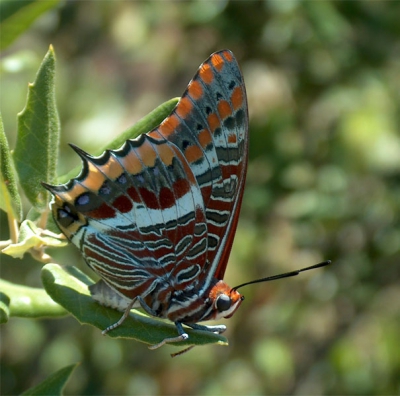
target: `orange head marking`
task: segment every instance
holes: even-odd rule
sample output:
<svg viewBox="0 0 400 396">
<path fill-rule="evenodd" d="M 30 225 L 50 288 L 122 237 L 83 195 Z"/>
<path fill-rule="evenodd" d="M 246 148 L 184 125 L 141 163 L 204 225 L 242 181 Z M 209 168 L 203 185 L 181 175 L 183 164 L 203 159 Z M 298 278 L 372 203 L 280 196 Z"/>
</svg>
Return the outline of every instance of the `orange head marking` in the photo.
<svg viewBox="0 0 400 396">
<path fill-rule="evenodd" d="M 212 302 L 213 306 L 213 310 L 212 319 L 226 318 L 230 318 L 236 311 L 240 305 L 244 298 L 240 293 L 233 289 L 228 286 L 224 281 L 220 280 L 213 286 L 209 294 L 209 297 Z"/>
</svg>

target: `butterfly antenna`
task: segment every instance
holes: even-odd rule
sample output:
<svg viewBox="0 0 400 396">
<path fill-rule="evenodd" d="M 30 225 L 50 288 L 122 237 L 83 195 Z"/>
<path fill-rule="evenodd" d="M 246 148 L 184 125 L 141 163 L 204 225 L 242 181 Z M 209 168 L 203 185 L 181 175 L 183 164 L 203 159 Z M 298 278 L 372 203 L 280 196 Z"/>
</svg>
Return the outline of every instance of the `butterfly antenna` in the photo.
<svg viewBox="0 0 400 396">
<path fill-rule="evenodd" d="M 277 275 L 267 277 L 247 282 L 234 287 L 232 290 L 236 290 L 244 286 L 256 283 L 266 282 L 283 278 L 295 276 L 302 272 L 326 266 L 330 264 L 331 264 L 331 260 L 327 260 L 327 261 L 322 262 L 309 267 L 304 268 L 289 272 Z"/>
</svg>

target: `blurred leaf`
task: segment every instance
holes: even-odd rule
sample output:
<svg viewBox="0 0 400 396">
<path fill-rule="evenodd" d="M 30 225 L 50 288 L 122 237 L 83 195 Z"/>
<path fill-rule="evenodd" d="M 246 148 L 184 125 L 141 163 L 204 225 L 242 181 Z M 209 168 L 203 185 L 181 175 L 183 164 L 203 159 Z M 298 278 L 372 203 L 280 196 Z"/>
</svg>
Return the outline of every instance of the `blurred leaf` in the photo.
<svg viewBox="0 0 400 396">
<path fill-rule="evenodd" d="M 288 346 L 277 337 L 271 337 L 270 339 L 260 342 L 254 352 L 254 359 L 257 363 L 257 367 L 271 380 L 275 380 L 279 379 L 284 380 L 288 380 L 293 373 L 294 367 L 293 357 Z"/>
<path fill-rule="evenodd" d="M 44 209 L 48 201 L 48 194 L 39 182 L 53 183 L 55 176 L 60 130 L 59 121 L 55 98 L 55 52 L 51 46 L 39 69 L 34 83 L 29 85 L 28 96 L 26 105 L 22 112 L 18 114 L 18 133 L 16 147 L 14 153 L 14 159 L 20 182 L 29 201 L 38 209 Z"/>
<path fill-rule="evenodd" d="M 65 240 L 61 240 L 55 235 L 47 234 L 42 230 L 37 227 L 33 222 L 29 220 L 25 220 L 21 225 L 18 239 L 18 243 L 10 245 L 3 249 L 2 253 L 6 254 L 15 258 L 22 258 L 26 252 L 33 248 L 39 248 L 48 246 L 55 247 L 60 247 L 65 246 L 69 243 Z"/>
<path fill-rule="evenodd" d="M 12 162 L 11 155 L 6 137 L 4 131 L 2 119 L 0 113 L 0 161 L 1 173 L 0 188 L 1 192 L 0 197 L 0 208 L 9 214 L 12 214 L 18 221 L 22 221 L 22 209 L 20 197 L 18 192 L 16 178 Z"/>
<path fill-rule="evenodd" d="M 8 298 L 9 301 L 6 305 L 8 306 L 9 316 L 29 318 L 58 317 L 66 314 L 66 311 L 59 305 L 54 302 L 49 296 L 44 289 L 38 288 L 34 288 L 16 284 L 0 279 L 0 288 L 2 291 L 1 295 L 5 294 L 6 298 L 0 300 L 4 303 L 6 303 Z"/>
<path fill-rule="evenodd" d="M 336 9 L 336 6 L 331 2 L 321 2 L 318 1 L 314 2 L 302 2 L 301 4 L 310 20 L 314 26 L 315 30 L 326 43 L 337 43 L 346 38 L 350 31 L 350 27 L 347 22 Z"/>
<path fill-rule="evenodd" d="M 16 1 L 4 0 L 0 2 L 0 21 L 1 25 L 0 46 L 0 50 L 2 50 L 9 46 L 18 36 L 28 29 L 33 22 L 44 13 L 54 7 L 59 3 L 59 0 L 34 0 Z"/>
<path fill-rule="evenodd" d="M 91 298 L 88 286 L 95 283 L 75 267 L 62 267 L 56 264 L 48 264 L 42 268 L 42 282 L 48 294 L 58 303 L 66 309 L 81 323 L 89 324 L 103 330 L 120 319 L 123 314 L 119 311 L 109 308 L 100 305 Z M 173 337 L 177 336 L 177 331 L 175 326 L 170 324 L 143 314 L 135 310 L 128 317 L 119 327 L 107 333 L 110 337 L 133 339 L 151 345 L 155 344 L 168 337 Z M 189 336 L 188 340 L 173 344 L 181 347 L 187 345 L 203 345 L 211 343 L 216 343 L 222 345 L 227 345 L 227 341 L 225 337 L 209 332 L 186 329 Z"/>
<path fill-rule="evenodd" d="M 2 292 L 0 292 L 0 324 L 4 324 L 4 323 L 8 322 L 10 314 L 10 309 L 9 307 L 10 303 L 10 299 L 8 295 Z"/>
<path fill-rule="evenodd" d="M 42 396 L 47 395 L 51 396 L 62 395 L 62 391 L 65 385 L 71 374 L 78 364 L 75 364 L 68 366 L 61 369 L 51 375 L 45 380 L 38 385 L 22 393 L 22 395 Z"/>
<path fill-rule="evenodd" d="M 123 132 L 111 142 L 104 147 L 96 151 L 93 155 L 101 155 L 106 149 L 113 150 L 120 148 L 126 140 L 135 138 L 142 134 L 150 131 L 157 127 L 165 118 L 169 116 L 179 101 L 180 98 L 174 98 L 165 102 L 152 111 L 141 119 L 134 125 Z M 69 172 L 58 179 L 58 183 L 65 183 L 78 175 L 82 167 L 81 164 Z"/>
</svg>

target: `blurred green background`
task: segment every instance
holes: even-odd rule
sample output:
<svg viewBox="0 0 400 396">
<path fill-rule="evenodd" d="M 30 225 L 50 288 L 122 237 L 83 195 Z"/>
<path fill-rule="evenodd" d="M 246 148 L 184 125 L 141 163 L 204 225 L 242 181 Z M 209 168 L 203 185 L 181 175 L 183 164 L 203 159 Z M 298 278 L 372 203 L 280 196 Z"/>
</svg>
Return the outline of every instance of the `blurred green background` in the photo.
<svg viewBox="0 0 400 396">
<path fill-rule="evenodd" d="M 230 48 L 239 60 L 247 86 L 250 117 L 250 162 L 241 218 L 225 279 L 230 285 L 307 266 L 331 258 L 334 265 L 296 277 L 242 289 L 247 299 L 232 319 L 225 321 L 230 347 L 206 346 L 171 360 L 169 353 L 178 351 L 170 346 L 150 352 L 144 344 L 104 337 L 96 328 L 81 326 L 71 317 L 55 320 L 31 320 L 14 318 L 1 328 L 1 394 L 16 394 L 39 382 L 58 369 L 74 362 L 82 362 L 68 382 L 66 394 L 196 395 L 327 394 L 400 394 L 400 2 L 368 1 L 197 1 L 186 2 L 80 1 L 61 2 L 40 17 L 1 54 L 1 111 L 11 148 L 16 144 L 16 115 L 25 105 L 27 83 L 32 81 L 50 43 L 54 45 L 57 57 L 57 96 L 62 128 L 60 176 L 80 162 L 66 143 L 71 142 L 90 152 L 107 142 L 165 100 L 180 95 L 202 61 L 217 49 Z M 1 255 L 2 278 L 15 282 L 40 287 L 40 265 L 28 257 L 18 261 Z M 79 266 L 89 273 L 73 246 L 52 253 L 59 263 Z M 1 213 L 2 239 L 8 239 L 5 214 Z"/>
</svg>

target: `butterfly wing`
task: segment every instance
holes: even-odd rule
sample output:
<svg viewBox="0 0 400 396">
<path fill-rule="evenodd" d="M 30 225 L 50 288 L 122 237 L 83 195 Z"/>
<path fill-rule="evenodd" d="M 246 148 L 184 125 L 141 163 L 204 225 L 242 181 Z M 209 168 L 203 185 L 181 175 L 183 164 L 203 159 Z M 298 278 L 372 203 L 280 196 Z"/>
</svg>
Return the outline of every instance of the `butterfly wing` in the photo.
<svg viewBox="0 0 400 396">
<path fill-rule="evenodd" d="M 183 261 L 183 257 L 190 257 L 190 250 L 199 245 L 203 246 L 204 262 L 206 251 L 206 228 L 202 197 L 195 178 L 184 158 L 177 148 L 165 141 L 158 141 L 146 135 L 141 135 L 138 139 L 128 140 L 120 150 L 105 152 L 102 156 L 95 158 L 74 147 L 83 160 L 83 169 L 80 175 L 65 185 L 50 187 L 55 199 L 53 206 L 53 214 L 60 229 L 80 250 L 86 262 L 110 286 L 125 296 L 132 299 L 138 295 L 146 296 L 161 282 L 168 280 L 172 273 L 185 272 L 189 264 Z"/>
<path fill-rule="evenodd" d="M 212 55 L 200 68 L 171 115 L 156 129 L 133 140 L 128 140 L 119 150 L 107 151 L 99 157 L 93 157 L 74 147 L 83 160 L 83 169 L 78 177 L 61 186 L 46 186 L 55 196 L 52 208 L 54 217 L 62 232 L 80 249 L 85 260 L 103 279 L 109 286 L 129 298 L 148 295 L 163 281 L 176 290 L 182 290 L 189 284 L 208 284 L 214 276 L 222 280 L 236 228 L 244 185 L 247 160 L 248 122 L 245 88 L 239 68 L 231 52 L 222 51 Z"/>
<path fill-rule="evenodd" d="M 207 286 L 212 278 L 223 279 L 237 226 L 245 182 L 248 156 L 248 117 L 247 100 L 244 82 L 238 63 L 231 51 L 225 50 L 213 54 L 200 67 L 196 75 L 190 83 L 173 113 L 154 131 L 150 132 L 150 136 L 161 135 L 175 144 L 187 159 L 200 187 L 204 203 L 207 226 L 207 261 L 209 266 L 206 266 L 200 281 Z"/>
</svg>

